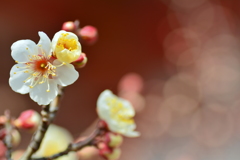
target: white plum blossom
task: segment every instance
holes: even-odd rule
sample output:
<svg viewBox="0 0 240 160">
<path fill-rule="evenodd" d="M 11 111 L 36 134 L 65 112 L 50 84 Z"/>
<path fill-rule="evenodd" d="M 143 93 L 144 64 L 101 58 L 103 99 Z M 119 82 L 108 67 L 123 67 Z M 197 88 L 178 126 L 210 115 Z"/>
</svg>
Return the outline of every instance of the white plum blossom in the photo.
<svg viewBox="0 0 240 160">
<path fill-rule="evenodd" d="M 74 33 L 68 32 L 62 30 L 62 31 L 57 32 L 54 36 L 52 42 L 53 55 L 56 56 L 59 61 L 63 62 L 70 63 L 78 59 L 82 52 L 81 50 L 81 46 L 78 40 L 78 38 Z"/>
<path fill-rule="evenodd" d="M 50 103 L 58 94 L 58 85 L 62 86 L 66 86 L 71 84 L 76 81 L 79 75 L 72 64 L 66 63 L 52 57 L 52 49 L 51 42 L 48 36 L 43 32 L 39 32 L 40 40 L 37 44 L 30 40 L 19 40 L 12 44 L 11 49 L 12 50 L 11 54 L 16 63 L 12 68 L 10 72 L 10 76 L 9 83 L 12 89 L 16 92 L 23 94 L 29 93 L 32 100 L 36 102 L 40 105 L 46 105 Z"/>
<path fill-rule="evenodd" d="M 134 131 L 136 127 L 136 125 L 133 119 L 135 112 L 130 102 L 124 99 L 120 98 L 115 95 L 109 90 L 104 90 L 100 95 L 97 102 L 97 112 L 100 118 L 101 119 L 107 123 L 109 129 L 113 132 L 121 134 L 128 137 L 136 137 L 140 135 L 140 133 L 136 131 Z"/>
</svg>

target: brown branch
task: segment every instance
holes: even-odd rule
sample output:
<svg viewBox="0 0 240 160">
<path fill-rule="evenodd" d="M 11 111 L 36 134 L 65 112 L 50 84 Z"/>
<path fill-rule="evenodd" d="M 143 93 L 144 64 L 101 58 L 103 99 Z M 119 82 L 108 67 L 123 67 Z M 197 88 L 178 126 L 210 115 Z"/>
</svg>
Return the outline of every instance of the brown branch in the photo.
<svg viewBox="0 0 240 160">
<path fill-rule="evenodd" d="M 60 98 L 61 98 L 63 94 L 62 89 L 62 87 L 59 87 L 59 93 L 58 95 L 50 104 L 46 106 L 42 106 L 42 110 L 41 112 L 42 118 L 42 122 L 38 129 L 34 135 L 29 145 L 24 154 L 20 159 L 21 160 L 27 160 L 31 159 L 32 155 L 38 150 L 44 137 L 47 130 L 50 124 L 51 124 L 55 117 L 56 113 L 58 110 L 60 102 Z"/>
<path fill-rule="evenodd" d="M 96 145 L 95 140 L 96 137 L 103 134 L 104 132 L 104 130 L 98 127 L 92 134 L 93 135 L 91 135 L 87 138 L 85 140 L 74 143 L 69 144 L 67 148 L 65 150 L 51 156 L 47 157 L 38 158 L 30 159 L 33 160 L 52 160 L 67 154 L 72 151 L 76 151 L 80 150 L 85 147 L 88 146 L 94 146 Z"/>
<path fill-rule="evenodd" d="M 3 141 L 7 150 L 6 151 L 5 155 L 7 160 L 12 160 L 11 155 L 12 157 L 12 145 L 11 141 L 12 141 L 11 133 L 7 133 Z"/>
</svg>

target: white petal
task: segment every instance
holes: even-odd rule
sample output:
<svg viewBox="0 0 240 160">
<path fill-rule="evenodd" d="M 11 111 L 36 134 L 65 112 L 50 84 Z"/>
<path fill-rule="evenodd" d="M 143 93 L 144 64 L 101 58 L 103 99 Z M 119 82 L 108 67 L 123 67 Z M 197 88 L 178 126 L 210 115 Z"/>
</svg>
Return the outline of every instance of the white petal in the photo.
<svg viewBox="0 0 240 160">
<path fill-rule="evenodd" d="M 71 84 L 75 82 L 78 78 L 79 76 L 78 72 L 77 72 L 72 64 L 66 64 L 60 67 L 57 67 L 56 72 L 56 80 L 58 84 L 62 86 L 66 86 Z M 56 59 L 53 63 L 54 65 L 58 65 L 62 63 L 63 62 L 61 62 L 57 60 Z"/>
<path fill-rule="evenodd" d="M 47 56 L 50 55 L 51 55 L 51 42 L 48 36 L 43 32 L 38 32 L 38 33 L 40 37 L 40 41 L 39 39 L 38 45 L 42 46 L 39 48 L 42 48 L 44 52 Z"/>
<path fill-rule="evenodd" d="M 112 92 L 109 90 L 104 90 L 99 96 L 99 97 L 97 101 L 97 107 L 101 107 L 105 102 L 106 104 L 106 98 L 111 97 L 113 96 Z"/>
<path fill-rule="evenodd" d="M 110 108 L 106 102 L 106 99 L 109 98 L 114 98 L 114 96 L 110 90 L 106 90 L 102 92 L 99 97 L 97 101 L 97 111 L 100 118 L 104 120 L 108 121 L 108 119 L 112 119 L 110 117 Z"/>
<path fill-rule="evenodd" d="M 31 99 L 38 103 L 40 105 L 47 105 L 57 96 L 58 92 L 57 83 L 53 80 L 49 79 L 49 83 L 50 89 L 49 87 L 50 92 L 47 92 L 48 86 L 47 82 L 46 82 L 42 84 L 38 84 L 30 90 L 30 95 Z"/>
<path fill-rule="evenodd" d="M 26 70 L 28 69 L 23 69 L 23 67 L 27 66 L 24 64 L 16 64 L 11 68 L 10 72 L 10 76 L 13 76 L 15 72 L 17 72 Z M 17 67 L 21 67 L 22 68 L 17 68 Z"/>
<path fill-rule="evenodd" d="M 9 84 L 12 89 L 16 92 L 23 94 L 25 94 L 29 92 L 29 88 L 23 81 L 27 79 L 30 75 L 28 73 L 20 72 L 24 69 L 19 69 L 15 66 L 20 66 L 17 64 L 13 66 L 10 72 L 10 76 L 11 75 L 9 80 Z M 15 74 L 14 73 L 14 72 L 19 72 Z"/>
<path fill-rule="evenodd" d="M 12 52 L 11 51 L 12 58 L 16 61 L 22 62 L 26 62 L 29 61 L 28 55 L 33 55 L 37 53 L 37 48 L 35 42 L 34 42 L 30 40 L 20 40 L 12 44 L 11 48 Z"/>
<path fill-rule="evenodd" d="M 136 131 L 130 131 L 132 132 L 127 132 L 123 134 L 124 136 L 129 137 L 139 137 L 140 135 L 140 133 Z"/>
<path fill-rule="evenodd" d="M 71 32 L 66 32 L 69 34 L 65 37 L 68 39 L 74 39 L 78 40 L 78 38 L 75 34 Z"/>
<path fill-rule="evenodd" d="M 52 48 L 55 48 L 59 38 L 60 37 L 62 33 L 66 33 L 67 32 L 62 30 L 58 32 L 54 35 L 54 36 L 52 40 Z"/>
<path fill-rule="evenodd" d="M 135 115 L 135 111 L 131 103 L 127 100 L 120 98 L 119 97 L 119 101 L 120 99 L 124 107 L 125 108 L 124 113 L 125 114 L 130 117 L 136 116 Z"/>
</svg>

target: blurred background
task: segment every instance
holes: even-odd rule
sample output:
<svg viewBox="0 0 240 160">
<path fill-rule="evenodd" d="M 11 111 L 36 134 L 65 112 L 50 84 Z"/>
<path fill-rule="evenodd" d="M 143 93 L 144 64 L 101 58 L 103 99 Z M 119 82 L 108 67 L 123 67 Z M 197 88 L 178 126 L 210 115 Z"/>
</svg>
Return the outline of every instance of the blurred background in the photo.
<svg viewBox="0 0 240 160">
<path fill-rule="evenodd" d="M 240 160 L 240 154 L 240 98 L 240 43 L 239 39 L 240 1 L 236 0 L 73 0 L 65 1 L 53 0 L 49 1 L 45 0 L 17 1 L 10 0 L 0 3 L 0 38 L 1 58 L 0 99 L 1 103 L 0 114 L 6 109 L 10 109 L 12 114 L 17 117 L 22 111 L 31 108 L 39 111 L 40 107 L 26 95 L 21 95 L 12 91 L 8 84 L 9 72 L 15 61 L 11 57 L 10 45 L 14 42 L 21 39 L 29 39 L 39 42 L 38 31 L 44 31 L 51 39 L 55 33 L 61 29 L 62 24 L 66 21 L 80 20 L 80 26 L 91 25 L 97 27 L 99 34 L 99 40 L 92 46 L 82 44 L 82 49 L 89 59 L 85 68 L 79 70 L 80 76 L 76 83 L 66 88 L 65 94 L 55 123 L 66 128 L 76 137 L 83 133 L 93 124 L 97 117 L 96 110 L 96 101 L 99 95 L 103 90 L 108 89 L 132 102 L 137 113 L 136 118 L 137 130 L 141 132 L 141 138 L 130 139 L 126 138 L 122 147 L 123 153 L 120 160 Z M 29 134 L 24 133 L 21 148 L 25 147 L 28 141 Z"/>
</svg>

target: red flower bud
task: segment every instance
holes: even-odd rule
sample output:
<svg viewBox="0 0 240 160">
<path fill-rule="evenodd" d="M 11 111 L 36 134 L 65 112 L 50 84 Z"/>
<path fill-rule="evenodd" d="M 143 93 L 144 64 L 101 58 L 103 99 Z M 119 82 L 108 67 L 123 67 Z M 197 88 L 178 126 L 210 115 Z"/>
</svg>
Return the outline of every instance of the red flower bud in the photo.
<svg viewBox="0 0 240 160">
<path fill-rule="evenodd" d="M 3 157 L 5 157 L 6 150 L 7 150 L 3 142 L 1 140 L 0 142 L 0 159 Z"/>
<path fill-rule="evenodd" d="M 62 26 L 62 30 L 64 30 L 70 32 L 74 32 L 76 29 L 75 23 L 71 21 L 66 21 L 68 22 L 64 22 Z"/>
<path fill-rule="evenodd" d="M 78 37 L 79 35 L 84 43 L 85 41 L 87 44 L 91 44 L 95 43 L 98 37 L 98 32 L 96 28 L 92 26 L 88 25 L 89 26 L 86 26 L 80 29 L 78 33 Z"/>
<path fill-rule="evenodd" d="M 87 58 L 85 53 L 81 53 L 81 54 L 77 60 L 71 63 L 76 67 L 74 68 L 82 68 L 86 65 L 87 61 Z"/>
<path fill-rule="evenodd" d="M 4 116 L 0 116 L 0 126 L 5 124 L 6 120 L 6 117 Z"/>
<path fill-rule="evenodd" d="M 108 147 L 109 146 L 105 143 L 99 143 L 98 145 L 99 151 L 99 153 L 101 156 L 105 156 L 107 154 L 111 154 L 112 152 L 112 148 Z"/>
<path fill-rule="evenodd" d="M 33 131 L 37 128 L 41 121 L 41 117 L 40 116 L 36 111 L 32 110 L 27 110 L 23 112 L 22 112 L 20 116 L 14 121 L 14 123 L 17 128 L 24 129 L 33 130 Z"/>
</svg>

